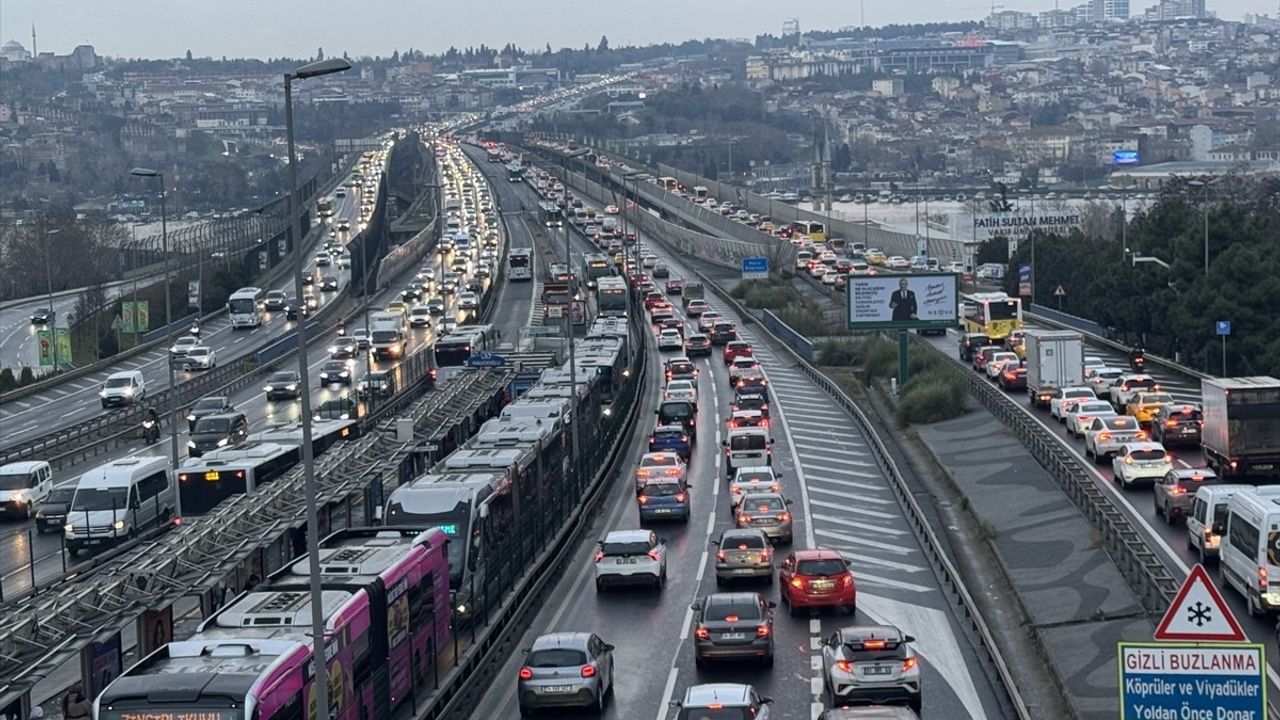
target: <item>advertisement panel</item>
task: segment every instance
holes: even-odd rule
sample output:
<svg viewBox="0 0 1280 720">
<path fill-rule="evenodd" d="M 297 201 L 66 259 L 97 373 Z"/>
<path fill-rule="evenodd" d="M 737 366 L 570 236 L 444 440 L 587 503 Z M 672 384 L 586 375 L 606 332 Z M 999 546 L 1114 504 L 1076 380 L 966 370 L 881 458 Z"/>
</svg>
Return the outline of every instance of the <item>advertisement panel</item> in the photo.
<svg viewBox="0 0 1280 720">
<path fill-rule="evenodd" d="M 1081 214 L 1076 210 L 1069 207 L 1059 210 L 1021 211 L 989 213 L 976 213 L 973 219 L 973 238 L 979 242 L 996 237 L 1003 237 L 1015 240 L 1027 238 L 1034 232 L 1049 234 L 1065 235 L 1081 226 Z"/>
<path fill-rule="evenodd" d="M 200 303 L 200 280 L 188 280 L 188 303 L 190 307 L 199 307 Z"/>
<path fill-rule="evenodd" d="M 61 364 L 69 364 L 72 362 L 71 341 L 70 329 L 66 327 L 57 327 L 55 330 L 55 350 L 57 362 Z"/>
<path fill-rule="evenodd" d="M 39 366 L 44 367 L 51 367 L 54 363 L 54 349 L 52 332 L 47 329 L 40 329 L 36 332 L 38 347 Z"/>
<path fill-rule="evenodd" d="M 1032 292 L 1032 267 L 1028 264 L 1021 264 L 1019 267 L 1019 295 L 1025 297 L 1031 296 Z"/>
<path fill-rule="evenodd" d="M 852 330 L 939 328 L 955 327 L 958 321 L 958 299 L 959 275 L 952 273 L 920 273 L 907 275 L 848 276 L 848 326 Z"/>
<path fill-rule="evenodd" d="M 123 658 L 120 632 L 115 632 L 98 641 L 92 642 L 81 651 L 81 676 L 84 681 L 84 695 L 93 698 L 100 694 L 104 688 L 121 674 Z"/>
</svg>

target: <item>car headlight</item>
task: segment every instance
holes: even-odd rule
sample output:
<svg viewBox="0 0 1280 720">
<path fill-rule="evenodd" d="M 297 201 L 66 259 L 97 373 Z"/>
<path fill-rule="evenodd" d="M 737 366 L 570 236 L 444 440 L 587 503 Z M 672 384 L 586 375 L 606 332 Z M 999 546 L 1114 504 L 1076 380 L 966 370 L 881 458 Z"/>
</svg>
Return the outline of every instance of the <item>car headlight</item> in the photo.
<svg viewBox="0 0 1280 720">
<path fill-rule="evenodd" d="M 267 385 L 269 386 L 264 386 L 263 391 L 269 393 L 273 391 L 273 386 Z"/>
<path fill-rule="evenodd" d="M 25 491 L 19 490 L 14 492 L 11 496 L 11 500 L 18 503 L 22 503 L 26 501 L 26 496 Z"/>
<path fill-rule="evenodd" d="M 100 389 L 99 396 L 103 398 L 107 397 L 107 394 L 105 389 L 101 390 Z"/>
<path fill-rule="evenodd" d="M 68 533 L 74 533 L 75 527 L 73 523 L 66 523 L 64 526 L 64 531 Z"/>
<path fill-rule="evenodd" d="M 222 438 L 217 441 L 217 446 L 220 447 L 226 446 L 229 442 L 229 438 Z"/>
<path fill-rule="evenodd" d="M 347 371 L 342 371 L 340 374 L 341 377 L 349 377 L 349 372 Z"/>
<path fill-rule="evenodd" d="M 195 444 L 194 440 L 189 440 L 187 443 L 187 447 L 190 449 L 194 449 L 196 446 L 196 442 Z"/>
<path fill-rule="evenodd" d="M 294 391 L 297 389 L 297 385 L 294 383 L 290 383 L 284 388 L 288 391 Z"/>
<path fill-rule="evenodd" d="M 133 393 L 133 388 L 131 387 L 126 387 L 123 389 L 123 393 L 127 396 L 131 396 Z"/>
<path fill-rule="evenodd" d="M 193 414 L 189 414 L 186 418 L 188 422 L 193 422 L 197 419 L 196 418 Z"/>
<path fill-rule="evenodd" d="M 124 524 L 122 520 L 116 520 L 113 524 L 113 528 L 118 531 L 124 529 Z"/>
</svg>

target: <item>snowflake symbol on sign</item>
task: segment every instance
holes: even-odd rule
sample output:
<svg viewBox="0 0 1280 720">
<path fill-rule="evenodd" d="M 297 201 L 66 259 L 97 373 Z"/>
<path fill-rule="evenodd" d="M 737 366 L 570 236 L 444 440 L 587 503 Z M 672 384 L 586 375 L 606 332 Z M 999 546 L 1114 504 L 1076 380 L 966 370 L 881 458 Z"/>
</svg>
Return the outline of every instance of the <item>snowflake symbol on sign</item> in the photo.
<svg viewBox="0 0 1280 720">
<path fill-rule="evenodd" d="M 1193 606 L 1187 608 L 1188 617 L 1188 621 L 1196 624 L 1197 627 L 1202 627 L 1211 621 L 1211 608 L 1200 602 L 1196 602 Z"/>
</svg>

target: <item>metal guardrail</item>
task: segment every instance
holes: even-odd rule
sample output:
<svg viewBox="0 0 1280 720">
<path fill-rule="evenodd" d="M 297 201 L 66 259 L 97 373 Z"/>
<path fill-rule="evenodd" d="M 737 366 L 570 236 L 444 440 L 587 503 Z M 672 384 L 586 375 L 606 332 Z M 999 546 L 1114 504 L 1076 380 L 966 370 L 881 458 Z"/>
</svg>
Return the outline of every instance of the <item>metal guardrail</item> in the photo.
<svg viewBox="0 0 1280 720">
<path fill-rule="evenodd" d="M 1037 313 L 1024 311 L 1024 317 L 1054 327 L 1073 330 L 1078 332 L 1091 342 L 1110 348 L 1123 353 L 1128 353 L 1132 348 L 1110 339 Z M 1193 378 L 1203 379 L 1215 377 L 1165 358 L 1147 353 L 1145 357 L 1146 361 L 1152 364 L 1158 365 L 1178 374 Z"/>
</svg>

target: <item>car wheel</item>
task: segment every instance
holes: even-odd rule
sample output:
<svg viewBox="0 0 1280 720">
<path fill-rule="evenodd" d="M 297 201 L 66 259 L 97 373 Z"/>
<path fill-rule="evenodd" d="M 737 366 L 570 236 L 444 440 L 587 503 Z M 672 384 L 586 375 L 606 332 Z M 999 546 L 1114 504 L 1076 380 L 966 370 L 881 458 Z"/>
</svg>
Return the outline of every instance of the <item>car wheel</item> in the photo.
<svg viewBox="0 0 1280 720">
<path fill-rule="evenodd" d="M 601 715 L 604 713 L 606 702 L 606 694 L 603 689 L 598 692 L 594 708 L 597 715 Z"/>
<path fill-rule="evenodd" d="M 597 578 L 595 582 L 596 589 L 598 593 L 604 592 L 605 588 L 604 584 L 600 578 Z"/>
<path fill-rule="evenodd" d="M 774 579 L 772 573 L 765 576 L 765 586 L 772 586 Z"/>
<path fill-rule="evenodd" d="M 1246 594 L 1246 600 L 1247 610 L 1250 617 L 1257 617 L 1262 616 L 1263 612 L 1257 599 L 1255 593 L 1251 592 Z"/>
<path fill-rule="evenodd" d="M 763 667 L 767 669 L 773 667 L 774 663 L 774 658 L 773 654 L 769 654 L 763 658 L 762 663 Z"/>
<path fill-rule="evenodd" d="M 522 703 L 519 705 L 519 713 L 521 717 L 532 717 L 534 710 Z"/>
<path fill-rule="evenodd" d="M 910 699 L 908 703 L 912 710 L 918 715 L 922 712 L 922 702 L 920 696 L 913 697 L 915 698 Z"/>
<path fill-rule="evenodd" d="M 844 606 L 845 610 L 850 617 L 856 616 L 857 612 L 857 608 L 856 603 L 855 603 Z"/>
<path fill-rule="evenodd" d="M 695 667 L 698 669 L 704 669 L 707 663 L 705 659 L 700 656 L 695 655 Z"/>
<path fill-rule="evenodd" d="M 1206 565 L 1208 562 L 1207 554 L 1203 545 L 1198 548 L 1199 561 L 1201 565 Z M 1190 542 L 1188 539 L 1188 545 Z"/>
<path fill-rule="evenodd" d="M 1168 523 L 1168 518 L 1167 514 L 1163 511 L 1160 505 L 1158 500 L 1153 497 L 1153 510 L 1154 514 L 1158 517 L 1163 517 Z"/>
</svg>

